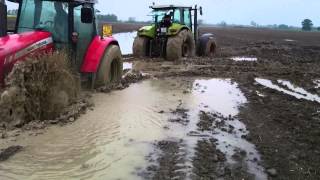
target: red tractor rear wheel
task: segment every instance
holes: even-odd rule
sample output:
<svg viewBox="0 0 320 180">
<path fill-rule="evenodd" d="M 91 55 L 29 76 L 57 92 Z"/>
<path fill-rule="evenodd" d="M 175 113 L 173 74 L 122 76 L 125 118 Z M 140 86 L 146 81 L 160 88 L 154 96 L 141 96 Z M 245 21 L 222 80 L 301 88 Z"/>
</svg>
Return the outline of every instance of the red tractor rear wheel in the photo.
<svg viewBox="0 0 320 180">
<path fill-rule="evenodd" d="M 96 76 L 95 86 L 102 86 L 111 83 L 119 82 L 121 79 L 123 71 L 123 65 L 121 53 L 119 46 L 115 45 L 110 45 L 105 52 L 105 53 L 100 63 L 100 65 L 97 73 Z"/>
</svg>

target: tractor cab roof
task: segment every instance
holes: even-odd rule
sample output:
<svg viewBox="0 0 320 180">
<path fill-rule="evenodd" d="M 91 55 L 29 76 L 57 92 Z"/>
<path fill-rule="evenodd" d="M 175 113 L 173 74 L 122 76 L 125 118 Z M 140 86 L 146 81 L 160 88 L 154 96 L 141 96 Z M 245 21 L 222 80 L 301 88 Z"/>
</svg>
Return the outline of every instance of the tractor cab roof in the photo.
<svg viewBox="0 0 320 180">
<path fill-rule="evenodd" d="M 192 7 L 190 6 L 184 6 L 170 5 L 156 5 L 158 6 L 153 5 L 155 6 L 150 6 L 151 9 L 156 10 L 161 10 L 172 9 L 176 9 L 183 8 L 192 9 Z"/>
<path fill-rule="evenodd" d="M 66 2 L 70 2 L 85 3 L 94 4 L 98 2 L 97 0 L 41 0 L 44 1 L 55 1 Z M 19 3 L 23 1 L 24 0 L 9 0 L 7 1 Z"/>
</svg>

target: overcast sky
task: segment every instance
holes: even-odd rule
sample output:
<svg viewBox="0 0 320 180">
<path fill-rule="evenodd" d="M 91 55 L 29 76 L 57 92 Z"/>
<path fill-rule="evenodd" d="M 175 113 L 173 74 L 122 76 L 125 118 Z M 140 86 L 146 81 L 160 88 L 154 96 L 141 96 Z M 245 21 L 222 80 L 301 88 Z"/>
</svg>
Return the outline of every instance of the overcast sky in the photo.
<svg viewBox="0 0 320 180">
<path fill-rule="evenodd" d="M 229 24 L 241 24 L 248 25 L 252 20 L 261 25 L 274 24 L 286 24 L 296 26 L 301 26 L 301 21 L 306 18 L 310 18 L 313 22 L 315 26 L 320 26 L 320 0 L 98 0 L 99 2 L 96 6 L 103 14 L 114 13 L 122 20 L 126 20 L 130 17 L 134 17 L 138 20 L 148 20 L 152 18 L 147 16 L 150 11 L 149 6 L 154 2 L 157 4 L 175 4 L 191 6 L 197 4 L 203 6 L 204 14 L 201 18 L 208 23 L 217 23 L 223 21 L 227 22 Z"/>
</svg>

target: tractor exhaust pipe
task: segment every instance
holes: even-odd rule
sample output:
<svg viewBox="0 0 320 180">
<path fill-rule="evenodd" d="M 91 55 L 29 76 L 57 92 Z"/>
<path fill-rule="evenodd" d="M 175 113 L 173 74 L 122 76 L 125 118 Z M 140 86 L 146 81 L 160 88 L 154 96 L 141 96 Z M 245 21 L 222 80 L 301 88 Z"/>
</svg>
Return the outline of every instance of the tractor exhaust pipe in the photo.
<svg viewBox="0 0 320 180">
<path fill-rule="evenodd" d="M 5 0 L 0 0 L 0 37 L 8 36 L 7 35 L 7 7 L 4 1 Z"/>
<path fill-rule="evenodd" d="M 194 38 L 197 44 L 198 38 L 198 12 L 197 5 L 195 5 L 194 14 Z"/>
</svg>

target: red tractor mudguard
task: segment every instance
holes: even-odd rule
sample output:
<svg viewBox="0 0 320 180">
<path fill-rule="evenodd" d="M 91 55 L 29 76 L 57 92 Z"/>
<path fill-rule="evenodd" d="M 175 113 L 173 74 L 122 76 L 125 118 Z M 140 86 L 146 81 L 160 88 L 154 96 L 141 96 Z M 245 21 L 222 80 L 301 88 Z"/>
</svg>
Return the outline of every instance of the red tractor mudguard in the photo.
<svg viewBox="0 0 320 180">
<path fill-rule="evenodd" d="M 32 32 L 27 32 L 19 34 L 15 34 L 6 36 L 0 38 L 0 86 L 4 86 L 4 81 L 5 75 L 9 73 L 12 69 L 15 63 L 19 61 L 22 61 L 26 59 L 26 57 L 31 57 L 34 55 L 38 55 L 42 53 L 52 52 L 54 48 L 53 39 L 52 41 L 51 33 L 47 32 L 39 31 Z"/>
<path fill-rule="evenodd" d="M 100 36 L 96 36 L 91 43 L 86 53 L 83 63 L 81 67 L 81 73 L 96 73 L 98 70 L 100 63 L 101 60 L 104 55 L 105 52 L 109 45 L 118 45 L 118 42 L 112 37 L 101 38 Z"/>
</svg>

